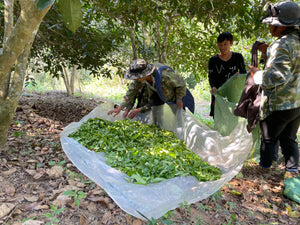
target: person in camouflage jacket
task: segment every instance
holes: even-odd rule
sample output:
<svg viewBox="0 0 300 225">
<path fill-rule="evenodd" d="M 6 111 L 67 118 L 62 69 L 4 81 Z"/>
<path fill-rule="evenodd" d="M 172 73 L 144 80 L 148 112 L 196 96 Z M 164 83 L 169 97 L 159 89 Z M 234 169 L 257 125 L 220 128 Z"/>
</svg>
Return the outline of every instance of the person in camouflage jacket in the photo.
<svg viewBox="0 0 300 225">
<path fill-rule="evenodd" d="M 256 83 L 261 85 L 263 91 L 261 105 L 261 119 L 260 123 L 262 138 L 260 152 L 260 166 L 264 168 L 269 168 L 272 164 L 272 160 L 276 151 L 276 144 L 279 139 L 280 144 L 285 160 L 285 170 L 292 173 L 298 173 L 299 168 L 299 152 L 297 140 L 297 133 L 300 123 L 300 28 L 300 8 L 298 4 L 290 1 L 284 1 L 268 7 L 267 12 L 267 16 L 262 19 L 262 23 L 268 23 L 271 35 L 278 38 L 267 49 L 267 61 L 265 70 L 260 70 L 251 66 L 249 71 L 253 77 Z M 266 49 L 267 46 L 261 46 L 261 49 Z"/>
<path fill-rule="evenodd" d="M 115 117 L 121 110 L 125 110 L 123 117 L 124 119 L 128 115 L 129 118 L 134 118 L 138 113 L 142 113 L 146 112 L 150 110 L 152 106 L 164 104 L 164 103 L 160 98 L 157 91 L 155 80 L 156 71 L 162 66 L 165 66 L 161 63 L 157 63 L 150 64 L 143 59 L 137 59 L 132 62 L 128 71 L 126 72 L 124 77 L 133 81 L 129 86 L 127 91 L 122 100 L 120 106 L 108 112 L 108 114 L 114 114 Z M 186 84 L 183 78 L 179 75 L 168 69 L 162 71 L 161 83 L 163 95 L 168 102 L 176 102 L 179 109 L 183 109 L 183 98 L 186 94 Z M 137 99 L 139 100 L 136 109 L 131 110 L 135 104 Z"/>
</svg>

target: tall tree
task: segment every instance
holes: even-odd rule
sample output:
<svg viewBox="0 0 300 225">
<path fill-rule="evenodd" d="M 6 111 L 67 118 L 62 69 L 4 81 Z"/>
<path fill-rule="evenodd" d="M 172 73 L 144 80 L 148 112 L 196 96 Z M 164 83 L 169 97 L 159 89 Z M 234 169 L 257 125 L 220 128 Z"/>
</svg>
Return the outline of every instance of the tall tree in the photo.
<svg viewBox="0 0 300 225">
<path fill-rule="evenodd" d="M 13 0 L 4 0 L 4 5 L 3 5 L 5 12 L 4 27 L 5 25 L 4 35 L 2 43 L 2 51 L 0 55 L 0 147 L 4 147 L 6 143 L 8 129 L 11 123 L 19 100 L 22 92 L 28 57 L 30 53 L 30 49 L 40 25 L 41 21 L 52 5 L 52 0 L 45 5 L 43 5 L 43 9 L 39 10 L 37 4 L 39 0 L 24 0 L 16 2 Z M 19 15 L 15 23 L 14 22 L 14 7 L 17 3 L 20 10 Z"/>
<path fill-rule="evenodd" d="M 111 58 L 107 57 L 108 53 L 117 50 L 119 44 L 125 37 L 116 24 L 102 16 L 101 12 L 93 2 L 89 1 L 82 1 L 80 8 L 81 7 L 83 15 L 81 20 L 80 27 L 73 32 L 65 25 L 61 19 L 62 18 L 61 7 L 54 5 L 45 17 L 40 27 L 32 49 L 32 57 L 37 57 L 45 63 L 44 72 L 48 72 L 54 77 L 63 76 L 69 94 L 73 93 L 72 87 L 67 85 L 70 81 L 72 85 L 72 78 L 76 71 L 74 67 L 79 69 L 83 68 L 91 72 L 91 75 L 98 76 L 100 70 L 102 75 L 109 77 L 111 77 L 110 71 L 105 71 L 102 69 L 103 65 L 111 61 Z M 67 77 L 69 73 L 71 77 Z M 74 71 L 70 73 L 67 71 Z"/>
</svg>

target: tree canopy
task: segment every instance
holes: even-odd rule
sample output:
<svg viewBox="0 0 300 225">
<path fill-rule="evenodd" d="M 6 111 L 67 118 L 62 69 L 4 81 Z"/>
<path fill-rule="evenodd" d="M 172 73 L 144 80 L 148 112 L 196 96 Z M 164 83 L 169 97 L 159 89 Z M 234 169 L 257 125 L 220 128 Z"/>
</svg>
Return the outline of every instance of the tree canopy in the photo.
<svg viewBox="0 0 300 225">
<path fill-rule="evenodd" d="M 58 76 L 62 66 L 85 68 L 97 75 L 105 64 L 119 67 L 119 75 L 133 58 L 144 58 L 150 61 L 158 61 L 169 65 L 179 72 L 191 73 L 197 80 L 206 75 L 208 57 L 216 53 L 216 36 L 223 31 L 229 31 L 238 39 L 254 39 L 267 37 L 268 31 L 259 23 L 266 0 L 188 0 L 184 1 L 178 0 L 113 0 L 56 0 L 25 0 L 19 1 L 7 0 L 0 4 L 1 27 L 0 32 L 2 39 L 0 39 L 0 115 L 0 145 L 5 144 L 6 134 L 14 113 L 23 88 L 29 54 L 41 57 L 46 64 L 45 68 L 54 76 Z M 109 71 L 101 71 L 102 75 L 110 76 Z"/>
<path fill-rule="evenodd" d="M 62 64 L 69 66 L 77 65 L 79 69 L 82 68 L 89 70 L 92 74 L 97 75 L 99 72 L 99 67 L 103 66 L 107 62 L 106 58 L 107 54 L 117 49 L 119 43 L 124 40 L 124 36 L 117 26 L 110 21 L 105 19 L 102 15 L 95 13 L 98 9 L 92 2 L 83 2 L 81 7 L 83 15 L 80 25 L 74 32 L 68 29 L 62 19 L 63 15 L 59 9 L 58 5 L 54 5 L 45 17 L 41 25 L 32 49 L 32 56 L 41 58 L 45 65 L 44 70 L 49 72 L 54 76 L 58 76 L 60 71 L 62 70 Z"/>
<path fill-rule="evenodd" d="M 60 3 L 53 6 L 46 16 L 41 26 L 33 48 L 33 53 L 42 57 L 46 65 L 45 69 L 56 77 L 61 69 L 59 65 L 63 59 L 71 65 L 75 65 L 90 70 L 94 75 L 100 72 L 105 76 L 110 76 L 110 72 L 101 70 L 104 64 L 109 64 L 119 68 L 126 66 L 134 58 L 144 58 L 150 61 L 159 61 L 170 65 L 177 70 L 193 74 L 195 78 L 206 77 L 207 57 L 217 52 L 216 43 L 217 35 L 224 31 L 230 31 L 234 35 L 236 40 L 249 39 L 254 41 L 259 37 L 265 37 L 269 34 L 260 22 L 264 5 L 268 1 L 260 0 L 233 1 L 227 0 L 189 0 L 185 1 L 171 0 L 164 1 L 140 0 L 112 1 L 108 0 L 86 1 L 81 0 L 81 7 L 82 14 L 78 15 L 71 12 L 66 13 Z M 77 21 L 82 18 L 79 28 L 70 28 L 67 21 Z M 80 0 L 67 0 L 69 6 Z"/>
</svg>

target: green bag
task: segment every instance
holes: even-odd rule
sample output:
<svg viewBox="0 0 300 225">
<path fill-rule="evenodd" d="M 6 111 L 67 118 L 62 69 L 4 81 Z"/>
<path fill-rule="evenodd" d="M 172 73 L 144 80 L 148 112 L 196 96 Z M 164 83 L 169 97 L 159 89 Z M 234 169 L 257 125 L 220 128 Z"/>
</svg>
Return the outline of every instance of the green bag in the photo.
<svg viewBox="0 0 300 225">
<path fill-rule="evenodd" d="M 288 198 L 295 201 L 296 202 L 300 204 L 300 176 L 299 176 L 295 178 L 287 178 L 284 182 L 285 189 L 284 190 L 284 195 Z"/>
<path fill-rule="evenodd" d="M 215 99 L 214 122 L 214 128 L 218 131 L 224 136 L 228 136 L 236 126 L 239 121 L 245 120 L 244 118 L 238 117 L 233 114 L 233 112 L 237 104 L 238 103 L 244 87 L 246 79 L 246 74 L 239 74 L 241 75 L 231 77 L 219 88 L 217 90 L 215 94 Z"/>
<path fill-rule="evenodd" d="M 228 136 L 236 126 L 240 122 L 247 119 L 241 117 L 235 116 L 233 112 L 235 108 L 239 101 L 243 91 L 247 76 L 247 74 L 238 74 L 240 75 L 230 77 L 216 92 L 215 95 L 214 123 L 214 129 L 218 131 L 222 136 Z M 259 162 L 260 154 L 260 127 L 256 125 L 256 128 L 251 132 L 252 134 L 253 143 L 251 151 L 249 155 L 248 159 L 255 161 L 255 162 Z"/>
</svg>

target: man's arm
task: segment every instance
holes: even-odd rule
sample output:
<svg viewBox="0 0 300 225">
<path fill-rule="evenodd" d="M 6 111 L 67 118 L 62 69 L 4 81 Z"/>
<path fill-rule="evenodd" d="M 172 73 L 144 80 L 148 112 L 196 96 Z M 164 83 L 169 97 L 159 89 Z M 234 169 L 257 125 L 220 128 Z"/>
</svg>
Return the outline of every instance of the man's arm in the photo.
<svg viewBox="0 0 300 225">
<path fill-rule="evenodd" d="M 120 105 L 123 108 L 127 108 L 131 109 L 134 105 L 137 97 L 138 95 L 139 90 L 142 85 L 140 82 L 134 81 L 132 82 L 131 82 L 125 95 L 123 96 L 122 101 Z"/>
<path fill-rule="evenodd" d="M 136 98 L 137 98 L 138 91 L 141 85 L 139 82 L 135 81 L 133 81 L 129 86 L 127 91 L 125 95 L 123 97 L 121 104 L 116 108 L 108 112 L 108 115 L 113 114 L 113 116 L 115 116 L 119 114 L 122 109 L 126 108 L 126 110 L 123 116 L 124 117 L 126 117 L 130 109 L 134 106 Z"/>
</svg>

